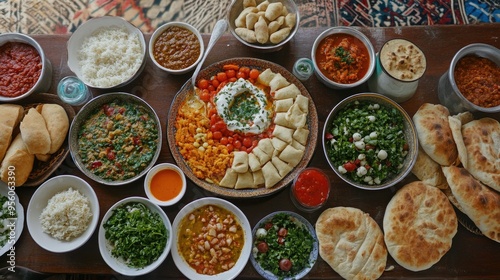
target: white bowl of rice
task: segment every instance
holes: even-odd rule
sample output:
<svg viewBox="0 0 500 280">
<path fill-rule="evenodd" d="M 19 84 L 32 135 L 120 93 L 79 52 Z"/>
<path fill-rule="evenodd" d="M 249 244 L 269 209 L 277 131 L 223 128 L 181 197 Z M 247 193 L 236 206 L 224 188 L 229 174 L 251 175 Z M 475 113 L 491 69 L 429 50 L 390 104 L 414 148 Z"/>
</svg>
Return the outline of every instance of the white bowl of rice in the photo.
<svg viewBox="0 0 500 280">
<path fill-rule="evenodd" d="M 70 38 L 67 44 L 68 59 L 67 64 L 72 72 L 87 85 L 94 88 L 105 89 L 119 87 L 127 84 L 135 79 L 142 71 L 145 65 L 146 49 L 147 51 L 144 35 L 139 29 L 121 17 L 103 16 L 104 17 L 94 18 L 86 22 L 75 31 Z"/>
<path fill-rule="evenodd" d="M 41 185 L 34 193 L 29 203 L 26 215 L 27 227 L 34 241 L 41 247 L 48 251 L 56 253 L 62 253 L 71 251 L 80 247 L 89 240 L 96 228 L 99 218 L 99 203 L 96 194 L 91 186 L 85 181 L 78 177 L 70 175 L 62 175 L 51 178 Z"/>
</svg>

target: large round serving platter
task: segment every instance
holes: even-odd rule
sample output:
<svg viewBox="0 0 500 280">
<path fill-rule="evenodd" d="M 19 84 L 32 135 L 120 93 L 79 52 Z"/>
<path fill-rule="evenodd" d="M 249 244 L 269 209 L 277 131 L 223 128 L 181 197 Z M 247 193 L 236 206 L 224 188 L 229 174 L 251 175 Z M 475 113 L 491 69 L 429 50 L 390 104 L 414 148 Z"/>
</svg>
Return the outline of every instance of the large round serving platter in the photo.
<svg viewBox="0 0 500 280">
<path fill-rule="evenodd" d="M 167 122 L 167 140 L 174 159 L 179 166 L 190 180 L 200 187 L 215 194 L 226 197 L 243 198 L 260 197 L 269 195 L 278 191 L 286 187 L 293 179 L 302 168 L 306 167 L 313 155 L 316 146 L 318 127 L 318 118 L 316 108 L 312 99 L 307 90 L 297 78 L 287 70 L 281 66 L 268 61 L 252 58 L 232 58 L 215 63 L 200 71 L 198 77 L 208 79 L 212 76 L 221 71 L 223 65 L 228 64 L 235 64 L 241 67 L 245 66 L 263 71 L 268 68 L 274 72 L 279 73 L 291 83 L 295 84 L 303 95 L 309 99 L 309 111 L 307 119 L 309 134 L 307 143 L 303 157 L 299 164 L 280 181 L 271 188 L 241 189 L 233 189 L 225 188 L 198 178 L 194 174 L 189 166 L 184 159 L 177 147 L 175 137 L 176 130 L 175 125 L 177 113 L 183 102 L 193 90 L 191 80 L 187 81 L 173 99 L 169 112 Z"/>
</svg>

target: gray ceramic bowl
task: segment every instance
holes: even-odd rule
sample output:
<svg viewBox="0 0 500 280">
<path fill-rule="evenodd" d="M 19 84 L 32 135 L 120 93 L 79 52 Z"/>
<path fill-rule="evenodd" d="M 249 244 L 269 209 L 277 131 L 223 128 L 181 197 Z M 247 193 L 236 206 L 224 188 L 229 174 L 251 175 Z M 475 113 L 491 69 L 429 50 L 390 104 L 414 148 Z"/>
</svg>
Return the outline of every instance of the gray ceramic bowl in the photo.
<svg viewBox="0 0 500 280">
<path fill-rule="evenodd" d="M 243 10 L 243 1 L 239 0 L 233 0 L 228 9 L 227 18 L 229 25 L 229 29 L 231 33 L 235 36 L 238 41 L 247 46 L 260 52 L 272 52 L 280 50 L 285 44 L 291 40 L 296 33 L 299 27 L 300 17 L 297 5 L 296 6 L 295 1 L 291 0 L 268 0 L 269 3 L 280 2 L 284 5 L 289 13 L 295 13 L 296 17 L 296 22 L 290 33 L 284 40 L 277 44 L 269 43 L 264 44 L 256 43 L 250 43 L 244 40 L 235 32 L 236 26 L 235 21 Z M 257 6 L 264 1 L 261 0 L 257 0 Z"/>
<path fill-rule="evenodd" d="M 107 16 L 102 16 L 104 17 L 93 18 L 80 26 L 78 28 L 70 37 L 67 44 L 68 60 L 67 62 L 68 66 L 73 73 L 89 87 L 104 89 L 108 89 L 123 86 L 129 83 L 139 76 L 146 64 L 146 56 L 147 48 L 144 35 L 139 29 L 121 17 Z M 86 38 L 90 36 L 95 32 L 103 28 L 116 27 L 125 28 L 129 34 L 137 34 L 142 49 L 137 54 L 141 62 L 140 66 L 128 77 L 116 81 L 112 84 L 104 86 L 95 84 L 95 82 L 85 78 L 83 74 L 82 67 L 80 66 L 79 51 Z M 109 55 L 105 57 L 110 57 Z"/>
<path fill-rule="evenodd" d="M 46 56 L 41 46 L 31 37 L 27 35 L 19 33 L 5 33 L 0 35 L 0 47 L 6 43 L 11 42 L 17 42 L 29 44 L 35 48 L 39 54 L 41 58 L 42 64 L 42 68 L 41 73 L 39 78 L 33 87 L 29 90 L 23 94 L 15 97 L 0 96 L 0 102 L 11 102 L 19 100 L 24 98 L 36 92 L 47 92 L 52 82 L 52 66 L 49 60 Z"/>
<path fill-rule="evenodd" d="M 488 113 L 493 113 L 500 112 L 500 106 L 487 108 L 476 105 L 465 98 L 460 92 L 456 84 L 454 77 L 454 72 L 458 61 L 462 58 L 469 55 L 474 55 L 486 58 L 494 62 L 498 66 L 500 67 L 500 49 L 497 48 L 490 45 L 480 43 L 476 43 L 465 46 L 456 53 L 452 60 L 448 71 L 440 78 L 438 86 L 438 96 L 441 103 L 449 109 L 450 113 L 454 114 L 466 111 L 478 111 Z"/>
<path fill-rule="evenodd" d="M 415 128 L 411 118 L 401 106 L 391 99 L 380 94 L 374 93 L 359 93 L 346 98 L 337 104 L 329 114 L 324 125 L 322 142 L 324 154 L 330 166 L 337 175 L 346 182 L 358 188 L 368 190 L 376 190 L 385 189 L 395 185 L 406 177 L 411 172 L 416 160 L 418 152 L 418 140 Z M 339 112 L 349 104 L 358 101 L 371 101 L 387 108 L 394 108 L 401 114 L 404 124 L 404 137 L 406 138 L 409 149 L 399 173 L 389 178 L 384 179 L 381 184 L 365 184 L 357 182 L 349 178 L 338 170 L 338 166 L 334 164 L 328 154 L 327 149 L 331 149 L 326 145 L 329 145 L 328 141 L 325 137 L 330 130 L 332 122 L 337 116 Z"/>
<path fill-rule="evenodd" d="M 346 89 L 353 88 L 362 84 L 366 82 L 370 78 L 374 71 L 375 67 L 376 56 L 373 45 L 370 41 L 363 33 L 356 29 L 351 27 L 333 27 L 326 30 L 319 35 L 314 42 L 311 52 L 311 58 L 313 62 L 315 73 L 318 79 L 324 84 L 328 87 L 334 89 Z M 359 39 L 366 47 L 368 51 L 370 63 L 368 69 L 365 75 L 361 79 L 354 83 L 346 84 L 338 83 L 328 78 L 322 73 L 317 64 L 316 54 L 319 44 L 327 37 L 334 34 L 346 34 L 351 35 Z"/>
<path fill-rule="evenodd" d="M 162 142 L 162 132 L 159 118 L 152 107 L 142 99 L 132 94 L 120 92 L 114 93 L 107 93 L 94 98 L 88 103 L 84 105 L 72 121 L 69 133 L 69 146 L 71 155 L 78 168 L 88 177 L 95 181 L 105 185 L 123 185 L 134 181 L 145 175 L 156 162 L 160 154 Z M 79 138 L 79 134 L 85 123 L 91 116 L 105 105 L 114 101 L 120 101 L 142 107 L 146 110 L 150 117 L 155 121 L 158 134 L 156 138 L 157 146 L 153 156 L 148 165 L 140 171 L 133 177 L 127 179 L 110 181 L 96 175 L 85 166 L 79 153 L 79 147 L 78 142 Z"/>
</svg>

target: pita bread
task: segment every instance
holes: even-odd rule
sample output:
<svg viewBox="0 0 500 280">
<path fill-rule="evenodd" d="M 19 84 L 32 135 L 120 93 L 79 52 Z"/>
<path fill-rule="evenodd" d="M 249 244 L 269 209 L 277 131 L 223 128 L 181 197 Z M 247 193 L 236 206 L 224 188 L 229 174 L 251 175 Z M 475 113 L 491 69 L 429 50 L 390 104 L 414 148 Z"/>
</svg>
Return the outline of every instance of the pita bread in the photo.
<svg viewBox="0 0 500 280">
<path fill-rule="evenodd" d="M 412 271 L 419 271 L 427 269 L 439 261 L 444 254 L 451 248 L 453 238 L 457 231 L 457 218 L 453 208 L 445 194 L 437 188 L 427 185 L 420 181 L 415 181 L 404 186 L 395 194 L 388 204 L 385 213 L 383 221 L 384 237 L 387 248 L 389 253 L 400 266 Z"/>
<path fill-rule="evenodd" d="M 442 172 L 441 166 L 427 155 L 423 149 L 418 150 L 417 158 L 414 165 L 412 169 L 412 173 L 420 180 L 429 185 L 443 189 L 447 188 L 446 179 Z"/>
<path fill-rule="evenodd" d="M 417 131 L 418 139 L 421 146 L 428 155 L 436 162 L 443 166 L 447 166 L 456 164 L 458 157 L 458 153 L 448 120 L 449 112 L 447 108 L 439 104 L 424 103 L 418 110 L 413 117 L 414 124 Z"/>
<path fill-rule="evenodd" d="M 458 161 L 465 167 L 466 167 L 467 161 L 467 155 L 465 146 L 463 142 L 461 128 L 462 128 L 462 124 L 460 120 L 460 119 L 450 116 L 448 118 L 451 131 L 452 131 L 452 135 L 457 147 L 458 157 Z"/>
<path fill-rule="evenodd" d="M 450 167 L 443 167 L 443 172 L 446 177 L 455 201 L 459 204 L 459 209 L 469 217 L 485 236 L 497 242 L 500 242 L 500 194 L 482 184 L 473 177 L 466 169 L 452 166 Z"/>
<path fill-rule="evenodd" d="M 24 111 L 23 107 L 19 105 L 9 104 L 0 104 L 0 113 L 1 111 L 0 118 L 0 162 L 4 157 L 6 152 L 11 142 L 14 130 L 22 119 Z"/>
<path fill-rule="evenodd" d="M 39 110 L 45 121 L 47 129 L 49 133 L 51 142 L 49 154 L 53 154 L 57 152 L 64 142 L 66 138 L 67 133 L 69 129 L 69 119 L 63 107 L 57 104 L 43 104 Z"/>
<path fill-rule="evenodd" d="M 462 126 L 462 133 L 464 145 L 467 153 L 467 161 L 464 165 L 473 176 L 484 184 L 500 192 L 500 124 L 497 120 L 490 118 L 481 118 L 483 119 L 474 120 Z"/>
<path fill-rule="evenodd" d="M 387 251 L 383 239 L 383 234 L 377 223 L 367 214 L 358 209 L 349 207 L 333 207 L 325 210 L 319 217 L 315 225 L 316 232 L 319 243 L 319 253 L 322 259 L 326 261 L 339 275 L 346 279 L 378 279 L 382 274 L 386 266 L 387 256 Z"/>
<path fill-rule="evenodd" d="M 0 179 L 7 183 L 13 183 L 9 179 L 9 168 L 13 167 L 15 171 L 15 187 L 21 186 L 27 181 L 31 172 L 33 168 L 35 155 L 29 153 L 23 141 L 20 132 L 14 139 L 9 147 L 1 164 L 0 169 Z"/>
<path fill-rule="evenodd" d="M 20 129 L 22 138 L 28 150 L 32 154 L 48 154 L 50 150 L 51 144 L 50 134 L 47 129 L 45 121 L 43 117 L 35 108 L 30 108 L 28 112 L 24 117 L 20 124 Z"/>
</svg>

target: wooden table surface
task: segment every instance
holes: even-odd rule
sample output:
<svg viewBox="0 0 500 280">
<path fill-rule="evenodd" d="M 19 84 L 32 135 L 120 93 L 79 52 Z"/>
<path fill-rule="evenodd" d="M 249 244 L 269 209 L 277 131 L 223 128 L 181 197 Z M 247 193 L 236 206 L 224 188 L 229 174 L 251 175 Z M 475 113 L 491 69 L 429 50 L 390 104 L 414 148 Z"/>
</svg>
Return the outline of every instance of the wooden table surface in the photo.
<svg viewBox="0 0 500 280">
<path fill-rule="evenodd" d="M 460 26 L 431 26 L 384 28 L 359 28 L 363 33 L 368 36 L 377 52 L 385 41 L 394 38 L 410 39 L 424 51 L 428 62 L 427 70 L 421 79 L 416 94 L 401 106 L 412 116 L 423 102 L 439 103 L 437 95 L 438 80 L 447 70 L 454 54 L 461 48 L 469 44 L 479 42 L 489 44 L 500 48 L 500 24 Z M 425 271 L 412 272 L 400 267 L 389 255 L 386 266 L 394 266 L 394 270 L 384 272 L 381 279 L 398 278 L 452 278 L 475 279 L 479 278 L 500 279 L 500 244 L 485 237 L 476 235 L 459 225 L 452 247 L 437 264 Z M 115 274 L 102 259 L 98 249 L 97 230 L 84 246 L 72 252 L 59 254 L 46 251 L 34 242 L 25 224 L 23 233 L 15 246 L 15 257 L 16 265 L 30 268 L 34 270 L 52 273 Z M 116 90 L 133 93 L 143 98 L 156 110 L 162 123 L 164 141 L 158 162 L 174 162 L 166 141 L 166 121 L 171 101 L 183 84 L 189 79 L 192 72 L 179 76 L 168 75 L 155 68 L 149 57 L 143 73 L 131 84 Z M 345 183 L 329 168 L 322 150 L 321 139 L 319 135 L 314 155 L 309 165 L 325 170 L 332 182 L 332 192 L 326 207 L 343 206 L 356 207 L 370 214 L 381 227 L 386 205 L 395 192 L 403 185 L 417 179 L 411 174 L 403 182 L 389 189 L 378 191 L 359 190 Z M 299 30 L 295 37 L 277 53 L 260 53 L 249 49 L 240 43 L 228 32 L 222 37 L 208 57 L 204 66 L 225 59 L 237 57 L 256 57 L 277 63 L 291 71 L 294 62 L 300 57 L 309 57 L 314 40 L 325 28 L 305 28 Z M 300 212 L 292 205 L 287 188 L 268 197 L 249 199 L 228 199 L 239 207 L 247 216 L 252 227 L 264 216 L 277 210 L 288 210 L 298 212 L 314 224 L 321 211 L 310 214 Z M 73 165 L 69 155 L 62 167 L 57 171 L 57 175 L 68 173 L 82 176 L 94 187 L 100 202 L 100 220 L 112 204 L 128 196 L 145 196 L 142 179 L 128 185 L 111 187 L 97 184 L 84 176 Z M 328 89 L 314 76 L 303 83 L 312 97 L 317 107 L 320 136 L 325 119 L 329 112 L 340 100 L 354 93 L 367 91 L 366 84 L 347 92 Z M 41 44 L 54 68 L 53 81 L 49 93 L 55 93 L 55 86 L 62 77 L 72 74 L 66 64 L 66 45 L 69 35 L 34 35 L 35 39 Z M 182 206 L 197 198 L 214 195 L 189 182 L 187 193 L 179 204 L 163 208 L 172 222 Z M 184 278 L 169 256 L 161 266 L 143 278 L 164 279 Z M 340 278 L 321 257 L 305 279 L 336 279 Z M 36 187 L 21 187 L 16 190 L 25 209 Z M 237 279 L 257 279 L 261 278 L 249 262 Z M 7 266 L 7 255 L 0 257 L 0 267 Z M 500 121 L 500 114 L 489 115 Z M 207 45 L 209 35 L 204 33 L 204 40 Z M 102 93 L 94 90 L 95 95 Z"/>
</svg>

